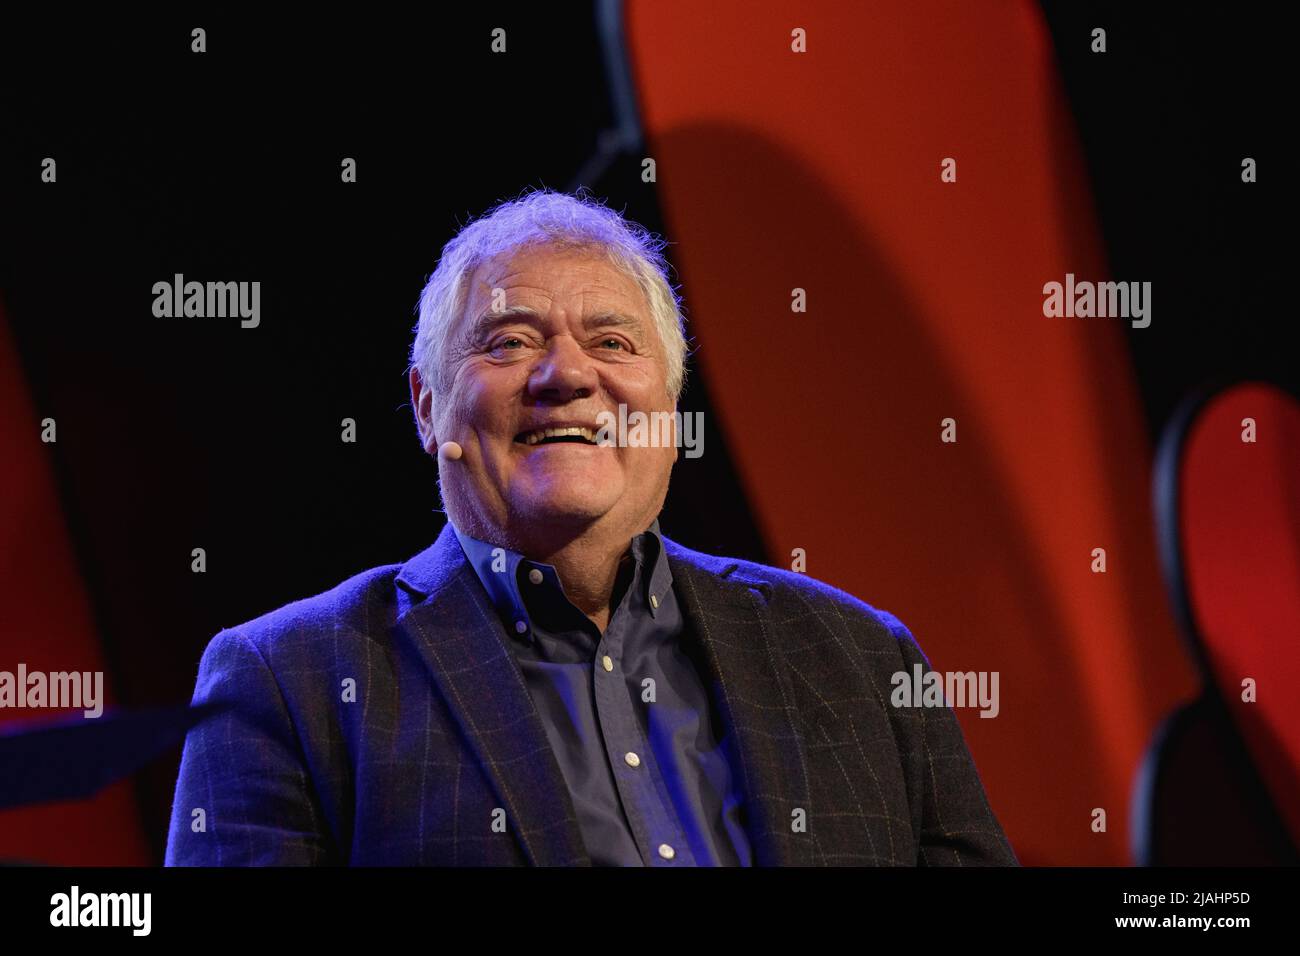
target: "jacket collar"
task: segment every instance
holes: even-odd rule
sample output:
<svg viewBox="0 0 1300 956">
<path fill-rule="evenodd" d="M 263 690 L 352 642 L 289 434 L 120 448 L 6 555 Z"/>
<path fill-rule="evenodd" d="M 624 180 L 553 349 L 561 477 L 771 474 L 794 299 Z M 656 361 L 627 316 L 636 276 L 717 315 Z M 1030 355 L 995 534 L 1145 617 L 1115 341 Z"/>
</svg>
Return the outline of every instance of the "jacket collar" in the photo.
<svg viewBox="0 0 1300 956">
<path fill-rule="evenodd" d="M 448 522 L 433 545 L 404 564 L 396 578 L 401 588 L 398 632 L 410 641 L 470 741 L 508 816 L 510 827 L 533 865 L 589 865 L 572 800 L 500 618 Z M 695 552 L 661 535 L 690 637 L 700 644 L 709 673 L 703 676 L 735 748 L 746 799 L 746 827 L 756 865 L 810 865 L 814 858 L 807 834 L 794 834 L 790 825 L 796 808 L 811 812 L 809 782 L 784 673 L 773 663 L 780 658 L 767 608 L 770 584 L 744 575 L 739 562 Z"/>
<path fill-rule="evenodd" d="M 546 580 L 563 588 L 554 566 L 526 558 L 517 551 L 477 539 L 456 527 L 448 520 L 470 564 L 508 628 L 515 626 L 521 641 L 534 641 L 533 622 L 524 591 L 531 586 L 520 583 L 521 570 L 536 571 L 544 575 Z M 635 579 L 647 612 L 653 619 L 661 616 L 660 603 L 651 596 L 670 594 L 672 576 L 657 518 L 644 532 L 631 538 L 627 556 L 636 562 L 639 570 Z M 519 628 L 515 622 L 524 622 L 525 628 Z"/>
</svg>

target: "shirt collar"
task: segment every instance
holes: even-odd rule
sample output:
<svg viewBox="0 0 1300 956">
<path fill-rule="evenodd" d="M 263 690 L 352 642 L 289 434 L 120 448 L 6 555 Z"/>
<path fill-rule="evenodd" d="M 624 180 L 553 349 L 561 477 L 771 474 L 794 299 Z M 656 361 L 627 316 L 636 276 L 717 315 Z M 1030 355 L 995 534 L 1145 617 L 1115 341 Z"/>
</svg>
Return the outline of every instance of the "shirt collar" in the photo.
<svg viewBox="0 0 1300 956">
<path fill-rule="evenodd" d="M 520 593 L 521 578 L 537 570 L 542 576 L 542 582 L 563 589 L 554 566 L 526 558 L 516 551 L 482 541 L 463 532 L 448 520 L 466 556 L 498 611 L 514 633 L 528 640 L 533 637 L 530 619 Z M 642 569 L 641 579 L 646 590 L 646 602 L 652 617 L 657 618 L 672 584 L 672 577 L 657 517 L 646 531 L 629 540 L 629 550 Z M 644 573 L 648 562 L 653 562 L 648 576 Z"/>
</svg>

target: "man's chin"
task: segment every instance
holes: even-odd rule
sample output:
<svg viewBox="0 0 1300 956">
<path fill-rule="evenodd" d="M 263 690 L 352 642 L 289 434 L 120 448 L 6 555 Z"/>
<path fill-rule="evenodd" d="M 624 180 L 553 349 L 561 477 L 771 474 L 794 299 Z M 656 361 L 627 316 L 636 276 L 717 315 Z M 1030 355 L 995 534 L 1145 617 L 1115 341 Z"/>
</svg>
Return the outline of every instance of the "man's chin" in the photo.
<svg viewBox="0 0 1300 956">
<path fill-rule="evenodd" d="M 600 519 L 612 509 L 617 499 L 596 498 L 580 495 L 555 495 L 542 498 L 531 499 L 520 502 L 517 511 L 519 517 L 538 524 L 554 526 L 577 527 L 588 525 Z"/>
</svg>

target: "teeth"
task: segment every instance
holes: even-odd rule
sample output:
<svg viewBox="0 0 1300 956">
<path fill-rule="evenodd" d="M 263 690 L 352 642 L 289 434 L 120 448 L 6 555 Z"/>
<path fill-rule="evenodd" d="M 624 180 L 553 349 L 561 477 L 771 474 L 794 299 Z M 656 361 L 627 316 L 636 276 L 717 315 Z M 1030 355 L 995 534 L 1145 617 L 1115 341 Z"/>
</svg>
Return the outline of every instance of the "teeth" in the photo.
<svg viewBox="0 0 1300 956">
<path fill-rule="evenodd" d="M 528 445 L 534 445 L 550 437 L 573 436 L 580 436 L 589 441 L 594 442 L 596 433 L 591 429 L 584 427 L 566 427 L 564 428 L 548 428 L 528 433 L 524 437 L 524 443 Z"/>
</svg>

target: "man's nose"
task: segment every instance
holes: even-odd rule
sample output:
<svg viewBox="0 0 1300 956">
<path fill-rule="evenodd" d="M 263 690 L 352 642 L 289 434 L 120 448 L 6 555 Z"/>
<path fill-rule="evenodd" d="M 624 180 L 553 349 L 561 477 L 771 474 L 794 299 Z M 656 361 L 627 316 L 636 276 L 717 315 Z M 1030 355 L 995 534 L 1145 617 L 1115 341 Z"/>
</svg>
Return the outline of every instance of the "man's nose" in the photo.
<svg viewBox="0 0 1300 956">
<path fill-rule="evenodd" d="M 541 401 L 562 402 L 591 395 L 598 386 L 597 372 L 594 362 L 570 335 L 559 335 L 551 339 L 544 355 L 533 368 L 528 381 L 529 394 Z"/>
</svg>

